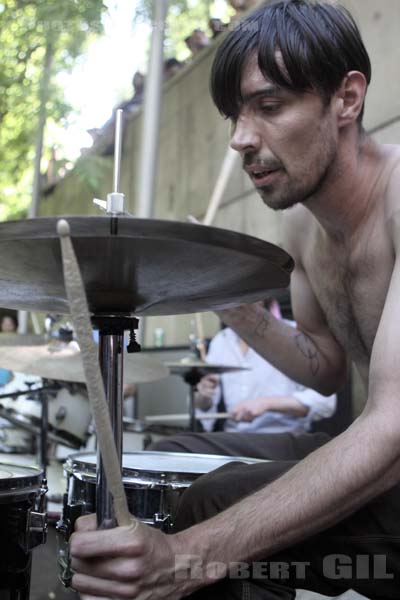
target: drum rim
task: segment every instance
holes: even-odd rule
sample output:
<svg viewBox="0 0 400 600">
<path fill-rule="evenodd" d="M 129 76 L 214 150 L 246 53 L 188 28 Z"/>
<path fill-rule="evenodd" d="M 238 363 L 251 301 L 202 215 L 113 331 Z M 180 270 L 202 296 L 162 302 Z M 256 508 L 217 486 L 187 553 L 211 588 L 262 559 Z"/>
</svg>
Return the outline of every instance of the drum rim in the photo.
<svg viewBox="0 0 400 600">
<path fill-rule="evenodd" d="M 0 503 L 3 499 L 7 499 L 10 497 L 35 494 L 36 495 L 42 484 L 43 478 L 43 472 L 39 467 L 8 462 L 0 462 L 0 471 L 3 467 L 6 470 L 13 470 L 11 469 L 26 471 L 25 473 L 17 474 L 10 478 L 0 478 Z"/>
<path fill-rule="evenodd" d="M 150 484 L 153 489 L 155 485 L 163 486 L 168 485 L 173 487 L 181 485 L 185 486 L 202 475 L 213 470 L 201 472 L 186 470 L 177 472 L 170 469 L 140 468 L 126 467 L 122 467 L 122 475 L 124 487 L 129 487 L 129 485 L 141 485 L 145 487 Z M 164 457 L 193 459 L 218 460 L 221 464 L 221 459 L 227 459 L 225 465 L 229 462 L 239 462 L 243 464 L 257 464 L 269 462 L 268 460 L 258 459 L 250 457 L 241 457 L 222 455 L 192 453 L 149 451 L 124 452 L 122 456 L 162 456 Z M 64 469 L 68 477 L 72 476 L 86 482 L 96 482 L 96 463 L 83 461 L 85 457 L 96 457 L 96 453 L 92 452 L 74 453 L 69 456 L 64 464 Z M 217 468 L 224 465 L 219 464 L 214 468 Z"/>
</svg>

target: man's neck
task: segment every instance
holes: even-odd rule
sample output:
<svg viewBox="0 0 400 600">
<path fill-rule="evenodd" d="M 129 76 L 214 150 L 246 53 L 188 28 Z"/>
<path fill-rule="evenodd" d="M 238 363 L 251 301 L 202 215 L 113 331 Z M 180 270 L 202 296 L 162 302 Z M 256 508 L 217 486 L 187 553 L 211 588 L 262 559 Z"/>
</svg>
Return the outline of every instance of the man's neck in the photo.
<svg viewBox="0 0 400 600">
<path fill-rule="evenodd" d="M 347 139 L 342 140 L 335 162 L 332 166 L 322 187 L 317 194 L 305 202 L 304 206 L 312 212 L 328 236 L 334 240 L 339 240 L 353 236 L 361 225 L 374 209 L 376 200 L 379 193 L 376 189 L 379 178 L 382 171 L 384 154 L 383 147 L 367 136 L 357 137 L 354 132 L 345 135 Z"/>
</svg>

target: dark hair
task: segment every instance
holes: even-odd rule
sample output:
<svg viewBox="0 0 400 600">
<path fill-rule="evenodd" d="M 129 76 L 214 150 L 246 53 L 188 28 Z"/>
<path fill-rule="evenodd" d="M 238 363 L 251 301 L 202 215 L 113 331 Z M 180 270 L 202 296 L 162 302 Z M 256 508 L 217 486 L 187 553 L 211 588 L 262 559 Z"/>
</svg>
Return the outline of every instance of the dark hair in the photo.
<svg viewBox="0 0 400 600">
<path fill-rule="evenodd" d="M 176 58 L 172 57 L 173 58 L 166 59 L 164 62 L 164 68 L 167 69 L 168 69 L 175 66 L 179 67 L 183 66 L 181 62 L 179 62 Z"/>
<path fill-rule="evenodd" d="M 281 0 L 263 6 L 255 11 L 232 30 L 222 42 L 217 50 L 212 69 L 210 84 L 212 98 L 218 109 L 224 116 L 236 119 L 242 101 L 240 87 L 242 71 L 253 52 L 257 52 L 259 68 L 264 75 L 278 86 L 295 91 L 303 91 L 316 90 L 327 103 L 338 88 L 346 74 L 352 70 L 360 71 L 365 75 L 368 85 L 371 79 L 371 67 L 369 57 L 354 19 L 345 8 L 324 2 L 313 2 L 306 0 Z M 285 69 L 277 60 L 276 51 L 280 51 Z M 361 124 L 364 105 L 358 119 Z"/>
</svg>

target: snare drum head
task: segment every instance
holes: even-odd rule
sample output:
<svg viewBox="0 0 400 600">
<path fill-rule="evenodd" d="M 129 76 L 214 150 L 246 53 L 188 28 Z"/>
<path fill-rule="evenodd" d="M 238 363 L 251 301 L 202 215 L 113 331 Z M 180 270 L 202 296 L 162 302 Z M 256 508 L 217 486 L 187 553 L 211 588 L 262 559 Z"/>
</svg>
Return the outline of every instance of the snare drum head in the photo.
<svg viewBox="0 0 400 600">
<path fill-rule="evenodd" d="M 230 462 L 241 462 L 251 464 L 265 462 L 258 459 L 204 454 L 161 452 L 141 451 L 143 452 L 123 453 L 123 477 L 124 485 L 129 485 L 129 481 L 134 482 L 139 478 L 162 483 L 192 481 L 201 475 L 214 470 Z M 95 477 L 97 458 L 96 454 L 86 453 L 71 455 L 67 462 L 66 471 L 83 479 Z"/>
<path fill-rule="evenodd" d="M 8 501 L 13 498 L 17 498 L 24 495 L 33 493 L 36 494 L 41 485 L 43 474 L 41 470 L 35 467 L 4 463 L 0 463 L 0 502 Z"/>
</svg>

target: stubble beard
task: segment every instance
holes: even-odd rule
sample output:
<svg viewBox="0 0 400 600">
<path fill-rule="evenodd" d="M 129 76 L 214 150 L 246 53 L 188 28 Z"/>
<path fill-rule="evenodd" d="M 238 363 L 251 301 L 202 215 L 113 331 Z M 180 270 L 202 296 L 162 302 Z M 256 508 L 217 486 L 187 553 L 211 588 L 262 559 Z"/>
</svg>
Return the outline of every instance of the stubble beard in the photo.
<svg viewBox="0 0 400 600">
<path fill-rule="evenodd" d="M 322 137 L 320 150 L 316 152 L 314 160 L 316 165 L 315 174 L 302 180 L 290 180 L 289 175 L 286 182 L 277 190 L 273 184 L 271 184 L 256 189 L 261 197 L 263 202 L 270 208 L 277 211 L 289 208 L 299 203 L 305 203 L 320 192 L 328 178 L 335 162 L 337 154 L 337 145 L 333 137 L 325 133 Z"/>
</svg>

